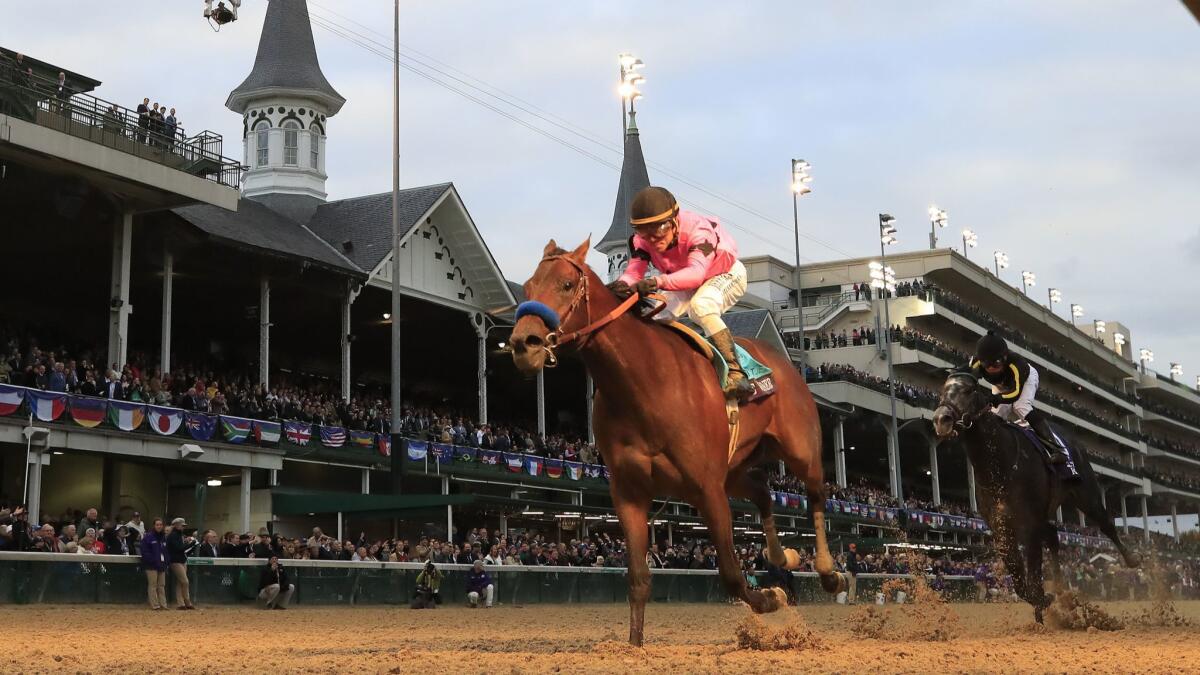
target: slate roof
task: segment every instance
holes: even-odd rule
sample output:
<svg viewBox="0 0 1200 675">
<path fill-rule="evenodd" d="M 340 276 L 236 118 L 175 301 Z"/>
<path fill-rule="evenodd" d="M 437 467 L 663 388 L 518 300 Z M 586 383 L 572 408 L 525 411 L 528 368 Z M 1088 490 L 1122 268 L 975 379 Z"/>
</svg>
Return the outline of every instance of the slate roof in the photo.
<svg viewBox="0 0 1200 675">
<path fill-rule="evenodd" d="M 517 304 L 524 302 L 527 300 L 523 287 L 523 283 L 507 280 L 506 281 L 507 285 Z"/>
<path fill-rule="evenodd" d="M 741 310 L 728 312 L 721 317 L 734 336 L 757 339 L 770 313 L 768 310 Z"/>
<path fill-rule="evenodd" d="M 606 254 L 618 247 L 626 247 L 633 232 L 629 223 L 630 204 L 637 192 L 650 185 L 637 127 L 632 125 L 627 129 L 624 141 L 624 153 L 613 218 L 610 227 L 595 248 Z"/>
<path fill-rule="evenodd" d="M 226 106 L 235 112 L 244 113 L 250 100 L 259 96 L 275 94 L 288 94 L 306 96 L 319 100 L 327 107 L 328 115 L 336 115 L 346 100 L 330 84 L 321 70 L 315 47 L 306 0 L 269 0 L 253 69 L 244 81 L 228 95 Z"/>
<path fill-rule="evenodd" d="M 392 223 L 392 196 L 390 192 L 345 199 L 319 205 L 307 226 L 325 242 L 350 259 L 362 270 L 369 273 L 383 260 L 391 249 Z M 400 220 L 405 233 L 417 225 L 419 219 L 453 186 L 450 182 L 400 190 Z M 346 251 L 342 244 L 349 240 L 353 245 Z"/>
<path fill-rule="evenodd" d="M 262 251 L 299 257 L 335 270 L 363 276 L 367 272 L 360 268 L 304 226 L 252 199 L 239 199 L 237 212 L 210 205 L 197 205 L 172 209 L 173 213 L 215 238 Z"/>
</svg>

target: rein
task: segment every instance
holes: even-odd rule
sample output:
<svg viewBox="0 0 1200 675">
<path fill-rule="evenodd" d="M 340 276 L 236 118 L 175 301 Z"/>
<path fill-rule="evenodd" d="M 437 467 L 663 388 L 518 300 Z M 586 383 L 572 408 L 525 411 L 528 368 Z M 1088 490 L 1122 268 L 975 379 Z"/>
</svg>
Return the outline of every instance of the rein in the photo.
<svg viewBox="0 0 1200 675">
<path fill-rule="evenodd" d="M 525 316 L 536 316 L 551 330 L 546 339 L 547 344 L 543 348 L 547 355 L 546 367 L 553 367 L 557 365 L 556 349 L 577 340 L 586 338 L 604 327 L 628 311 L 640 299 L 636 293 L 632 294 L 612 310 L 595 321 L 591 321 L 589 285 L 586 270 L 578 263 L 564 253 L 543 258 L 542 263 L 558 259 L 564 260 L 576 268 L 580 275 L 578 280 L 579 286 L 567 308 L 561 316 L 553 309 L 539 301 L 525 301 L 516 308 L 515 320 L 519 320 Z M 588 322 L 583 328 L 563 333 L 563 326 L 582 301 Z"/>
</svg>

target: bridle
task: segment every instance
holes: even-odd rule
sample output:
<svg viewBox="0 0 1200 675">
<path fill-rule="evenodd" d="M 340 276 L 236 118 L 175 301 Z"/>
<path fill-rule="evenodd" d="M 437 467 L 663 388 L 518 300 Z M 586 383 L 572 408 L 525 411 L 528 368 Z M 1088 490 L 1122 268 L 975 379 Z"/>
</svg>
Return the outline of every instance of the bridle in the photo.
<svg viewBox="0 0 1200 675">
<path fill-rule="evenodd" d="M 639 300 L 637 292 L 632 294 L 611 311 L 595 321 L 591 320 L 589 282 L 586 269 L 567 254 L 560 253 L 543 258 L 539 265 L 556 260 L 566 261 L 579 272 L 576 291 L 565 311 L 560 315 L 554 310 L 540 301 L 529 300 L 517 306 L 515 317 L 518 321 L 525 316 L 535 316 L 541 319 L 550 331 L 546 337 L 546 344 L 541 347 L 546 352 L 546 362 L 544 367 L 551 368 L 557 366 L 558 360 L 555 350 L 574 341 L 582 339 L 585 345 L 587 338 L 626 312 Z M 563 326 L 582 302 L 588 323 L 584 327 L 570 332 L 563 332 Z"/>
<path fill-rule="evenodd" d="M 964 432 L 971 429 L 981 416 L 989 411 L 985 408 L 981 409 L 973 414 L 969 415 L 961 411 L 955 404 L 948 400 L 943 396 L 939 401 L 937 406 L 948 408 L 951 412 L 954 419 L 952 431 L 948 436 L 950 438 L 957 437 L 960 432 Z M 964 379 L 971 376 L 962 374 L 950 376 Z"/>
</svg>

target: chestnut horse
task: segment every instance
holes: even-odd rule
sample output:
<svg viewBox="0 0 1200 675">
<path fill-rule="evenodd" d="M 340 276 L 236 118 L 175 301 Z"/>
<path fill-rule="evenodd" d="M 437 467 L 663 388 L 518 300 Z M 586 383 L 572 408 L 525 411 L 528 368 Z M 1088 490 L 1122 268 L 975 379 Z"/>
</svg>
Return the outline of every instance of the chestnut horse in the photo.
<svg viewBox="0 0 1200 675">
<path fill-rule="evenodd" d="M 778 595 L 748 588 L 734 553 L 730 496 L 748 499 L 760 510 L 771 563 L 784 567 L 789 557 L 781 547 L 772 514 L 772 501 L 765 475 L 754 467 L 768 460 L 781 460 L 805 482 L 816 538 L 815 568 L 826 591 L 834 594 L 845 588 L 845 579 L 836 572 L 826 541 L 821 436 L 817 408 L 808 388 L 787 356 L 758 341 L 744 340 L 739 344 L 774 372 L 775 394 L 741 406 L 737 448 L 729 456 L 730 434 L 725 399 L 711 363 L 674 331 L 626 312 L 634 298 L 621 303 L 585 262 L 590 240 L 568 253 L 550 241 L 532 278 L 523 285 L 529 306 L 539 307 L 533 315 L 520 309 L 511 339 L 514 364 L 526 375 L 536 374 L 559 349 L 569 346 L 581 357 L 594 382 L 593 421 L 596 442 L 610 472 L 610 493 L 627 542 L 631 645 L 643 644 L 644 611 L 650 590 L 647 519 L 652 499 L 670 496 L 687 502 L 699 509 L 718 554 L 720 580 L 729 595 L 744 600 L 755 613 L 772 612 L 780 606 Z"/>
</svg>

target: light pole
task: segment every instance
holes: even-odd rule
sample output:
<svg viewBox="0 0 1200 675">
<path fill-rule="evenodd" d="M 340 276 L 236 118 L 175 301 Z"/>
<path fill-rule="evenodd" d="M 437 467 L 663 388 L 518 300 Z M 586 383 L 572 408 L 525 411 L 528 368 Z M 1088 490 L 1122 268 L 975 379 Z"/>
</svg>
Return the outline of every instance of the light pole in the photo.
<svg viewBox="0 0 1200 675">
<path fill-rule="evenodd" d="M 1070 319 L 1073 326 L 1077 325 L 1076 324 L 1075 319 L 1083 316 L 1084 310 L 1081 305 L 1075 304 L 1070 304 Z"/>
<path fill-rule="evenodd" d="M 1196 387 L 1197 391 L 1200 391 L 1200 375 L 1197 375 L 1196 380 Z"/>
<path fill-rule="evenodd" d="M 645 82 L 644 76 L 636 71 L 644 67 L 643 61 L 628 53 L 618 54 L 619 68 L 619 83 L 618 90 L 621 99 L 622 113 L 622 125 L 621 132 L 623 138 L 628 128 L 628 116 L 635 115 L 635 101 L 643 96 L 638 87 Z"/>
<path fill-rule="evenodd" d="M 931 205 L 928 210 L 930 217 L 931 224 L 930 243 L 931 250 L 936 248 L 937 240 L 937 228 L 945 228 L 948 224 L 948 218 L 947 211 L 939 208 L 935 205 Z"/>
<path fill-rule="evenodd" d="M 1024 294 L 1028 296 L 1028 287 L 1034 286 L 1036 281 L 1036 276 L 1033 272 L 1025 271 L 1021 271 L 1022 287 Z"/>
<path fill-rule="evenodd" d="M 1062 302 L 1062 294 L 1060 290 L 1055 288 L 1048 288 L 1048 306 L 1052 314 L 1054 305 Z"/>
<path fill-rule="evenodd" d="M 999 280 L 1000 274 L 1000 270 L 1008 267 L 1009 261 L 1007 254 L 1001 251 L 995 250 L 993 255 L 995 263 L 995 274 Z"/>
<path fill-rule="evenodd" d="M 1146 348 L 1141 348 L 1139 356 L 1140 356 L 1141 368 L 1144 375 L 1147 369 L 1146 366 L 1148 362 L 1153 362 L 1154 358 L 1153 351 Z"/>
<path fill-rule="evenodd" d="M 400 178 L 399 127 L 399 16 L 399 0 L 394 2 L 393 86 L 392 229 L 391 302 L 391 409 L 390 426 L 392 493 L 399 494 L 402 490 L 405 452 L 401 435 L 400 420 L 402 407 L 401 394 L 401 295 L 399 287 L 402 276 L 401 257 L 399 253 L 404 232 L 400 224 L 399 184 Z"/>
<path fill-rule="evenodd" d="M 962 230 L 963 244 L 963 253 L 964 257 L 968 257 L 968 248 L 975 248 L 978 244 L 978 235 L 969 229 Z"/>
<path fill-rule="evenodd" d="M 1171 381 L 1175 382 L 1177 377 L 1182 377 L 1183 373 L 1183 369 L 1181 364 L 1176 362 L 1171 362 L 1170 365 L 1169 374 Z"/>
<path fill-rule="evenodd" d="M 808 185 L 812 179 L 808 172 L 810 164 L 802 159 L 791 159 L 792 171 L 791 189 L 793 196 L 794 229 L 795 243 L 795 256 L 794 283 L 796 292 L 797 312 L 797 347 L 800 352 L 800 373 L 802 378 L 806 376 L 805 369 L 804 334 L 803 318 L 802 285 L 800 264 L 798 211 L 798 200 L 800 196 L 810 193 L 811 189 Z"/>
<path fill-rule="evenodd" d="M 884 312 L 884 352 L 887 365 L 889 388 L 890 414 L 889 442 L 889 462 L 893 496 L 898 500 L 904 499 L 900 477 L 898 437 L 894 372 L 893 365 L 889 297 L 895 290 L 895 279 L 894 272 L 886 263 L 886 246 L 897 243 L 897 230 L 893 225 L 895 218 L 888 214 L 879 214 L 879 231 L 881 255 L 880 263 L 871 266 L 872 286 L 880 290 Z"/>
</svg>

